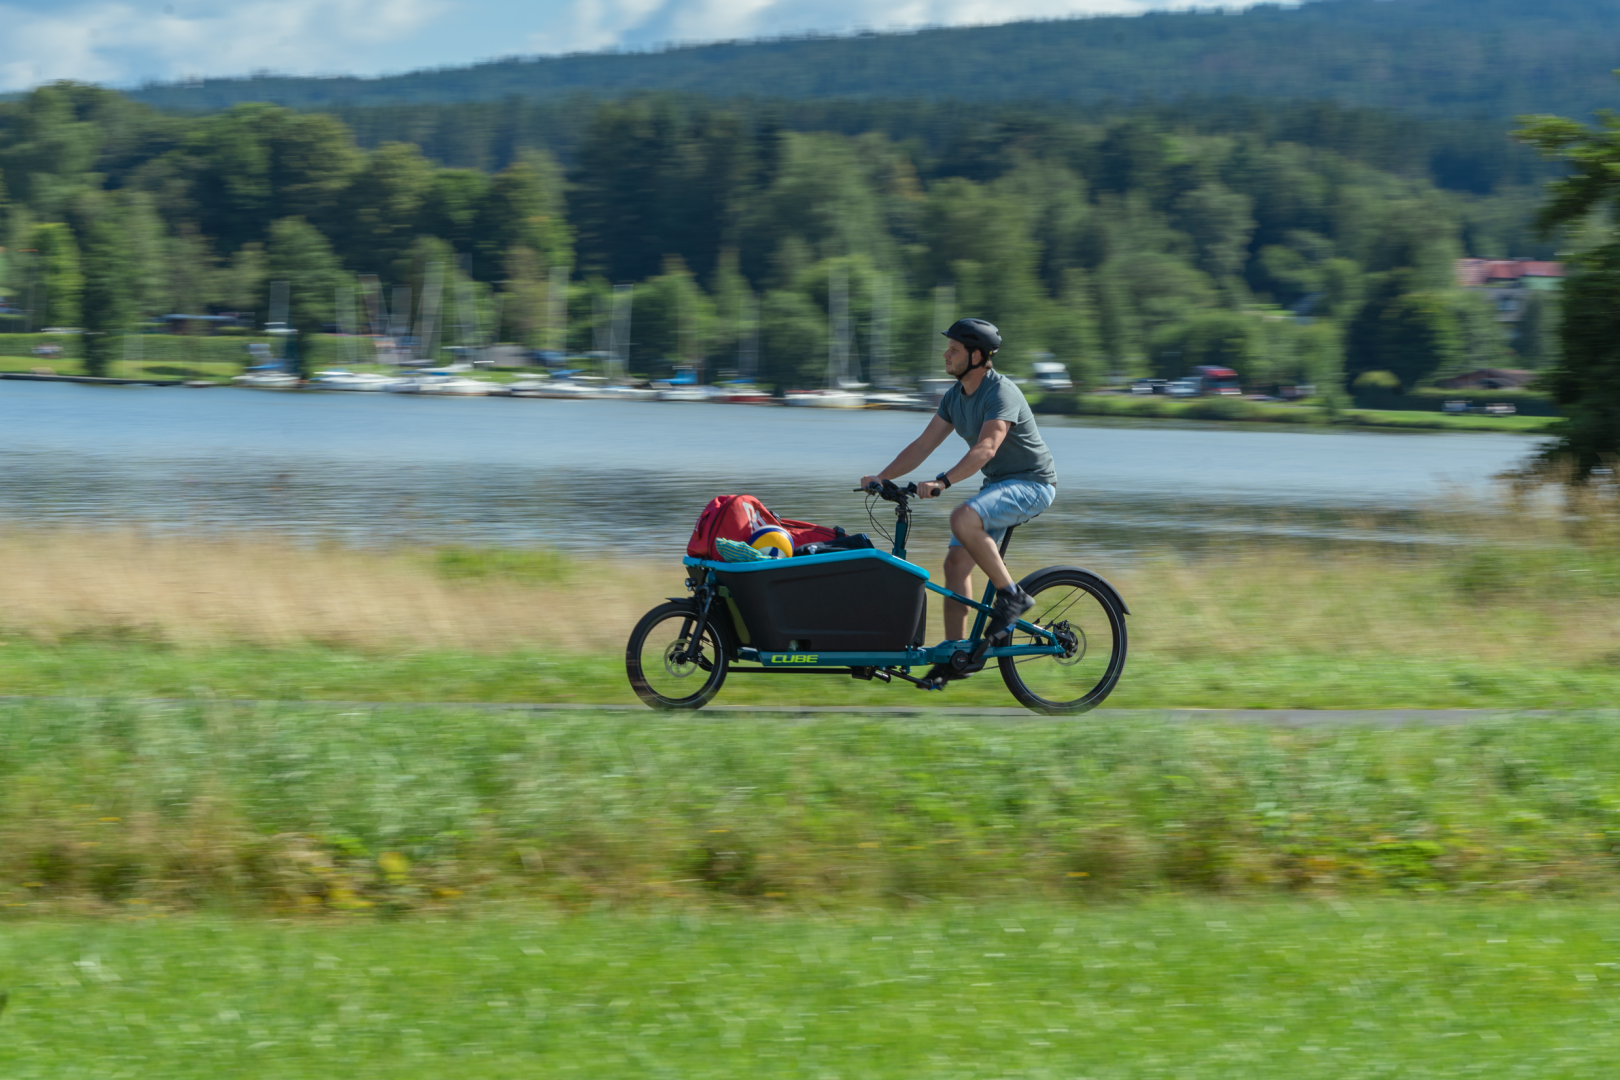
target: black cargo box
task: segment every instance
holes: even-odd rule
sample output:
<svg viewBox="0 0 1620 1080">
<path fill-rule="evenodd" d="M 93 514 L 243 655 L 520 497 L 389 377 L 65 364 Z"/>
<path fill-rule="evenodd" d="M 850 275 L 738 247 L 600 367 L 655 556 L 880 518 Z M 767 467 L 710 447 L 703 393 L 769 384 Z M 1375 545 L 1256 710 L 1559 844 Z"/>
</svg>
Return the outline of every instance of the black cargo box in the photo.
<svg viewBox="0 0 1620 1080">
<path fill-rule="evenodd" d="M 763 562 L 730 564 L 716 570 L 718 581 L 725 586 L 743 625 L 737 628 L 742 643 L 766 651 L 813 651 L 820 652 L 895 651 L 922 644 L 926 609 L 925 571 L 881 551 L 862 550 Z"/>
</svg>

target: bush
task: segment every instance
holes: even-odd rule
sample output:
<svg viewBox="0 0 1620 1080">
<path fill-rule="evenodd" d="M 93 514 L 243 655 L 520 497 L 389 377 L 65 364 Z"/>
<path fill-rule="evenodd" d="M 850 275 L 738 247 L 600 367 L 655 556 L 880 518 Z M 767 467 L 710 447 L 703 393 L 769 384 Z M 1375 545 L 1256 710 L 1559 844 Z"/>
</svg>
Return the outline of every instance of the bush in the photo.
<svg viewBox="0 0 1620 1080">
<path fill-rule="evenodd" d="M 1402 383 L 1392 372 L 1377 370 L 1366 372 L 1357 377 L 1353 384 L 1353 389 L 1366 392 L 1379 391 L 1399 392 Z"/>
<path fill-rule="evenodd" d="M 76 359 L 82 356 L 83 334 L 2 333 L 0 337 L 0 356 L 36 359 L 41 364 L 49 364 L 52 359 Z M 32 349 L 41 344 L 57 345 L 62 349 L 61 356 L 53 358 L 34 357 Z"/>
</svg>

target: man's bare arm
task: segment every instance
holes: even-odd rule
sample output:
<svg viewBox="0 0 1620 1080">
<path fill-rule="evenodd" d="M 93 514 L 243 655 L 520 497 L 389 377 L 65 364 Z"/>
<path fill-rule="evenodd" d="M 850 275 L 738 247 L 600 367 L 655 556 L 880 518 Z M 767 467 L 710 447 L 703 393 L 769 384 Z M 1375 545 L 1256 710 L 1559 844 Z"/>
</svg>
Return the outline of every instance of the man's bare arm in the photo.
<svg viewBox="0 0 1620 1080">
<path fill-rule="evenodd" d="M 1002 420 L 991 420 L 984 423 L 974 444 L 960 461 L 945 472 L 946 477 L 954 484 L 966 480 L 979 470 L 994 457 L 1012 426 L 1010 422 Z M 934 497 L 944 490 L 944 485 L 934 481 L 926 481 L 918 484 L 919 495 L 926 498 Z"/>
<path fill-rule="evenodd" d="M 903 476 L 923 463 L 934 450 L 938 448 L 949 434 L 954 430 L 951 424 L 935 414 L 921 435 L 900 452 L 896 459 L 877 474 L 864 476 L 861 481 L 862 488 L 875 480 L 894 479 Z"/>
</svg>

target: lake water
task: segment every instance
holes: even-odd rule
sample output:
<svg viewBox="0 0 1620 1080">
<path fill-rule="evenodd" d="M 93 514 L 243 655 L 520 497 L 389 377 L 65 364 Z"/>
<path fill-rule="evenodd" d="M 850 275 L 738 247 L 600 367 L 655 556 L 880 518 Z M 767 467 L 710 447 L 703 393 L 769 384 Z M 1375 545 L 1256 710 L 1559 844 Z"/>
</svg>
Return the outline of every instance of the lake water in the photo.
<svg viewBox="0 0 1620 1080">
<path fill-rule="evenodd" d="M 781 514 L 869 532 L 863 498 L 851 491 L 861 474 L 880 470 L 927 422 L 927 414 L 666 403 L 441 398 L 406 395 L 91 386 L 0 381 L 0 520 L 40 524 L 136 524 L 162 530 L 270 530 L 294 537 L 371 544 L 459 542 L 679 554 L 699 510 L 714 493 L 751 492 Z M 1537 442 L 1514 435 L 1316 430 L 1240 425 L 1101 422 L 1051 418 L 1041 422 L 1061 475 L 1057 503 L 1015 541 L 1026 551 L 1093 559 L 1125 558 L 1142 550 L 1200 549 L 1246 537 L 1284 537 L 1341 544 L 1443 541 L 1432 512 L 1456 496 L 1483 496 L 1490 476 L 1525 458 Z M 945 500 L 917 513 L 918 547 L 936 546 L 948 533 Z M 917 474 L 928 478 L 959 459 L 965 448 L 954 436 Z"/>
</svg>

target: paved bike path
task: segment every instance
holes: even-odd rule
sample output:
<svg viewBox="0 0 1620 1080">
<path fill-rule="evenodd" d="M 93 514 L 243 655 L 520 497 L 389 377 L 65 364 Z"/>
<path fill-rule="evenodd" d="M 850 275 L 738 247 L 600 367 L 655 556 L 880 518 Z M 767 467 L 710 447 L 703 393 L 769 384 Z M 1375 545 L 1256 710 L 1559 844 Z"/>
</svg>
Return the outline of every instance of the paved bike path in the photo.
<svg viewBox="0 0 1620 1080">
<path fill-rule="evenodd" d="M 317 708 L 349 711 L 372 710 L 463 710 L 527 712 L 537 714 L 621 713 L 678 717 L 712 716 L 771 718 L 808 718 L 828 716 L 862 716 L 877 719 L 967 719 L 1044 721 L 1055 719 L 1017 707 L 809 706 L 710 705 L 697 713 L 674 712 L 659 715 L 641 704 L 602 704 L 506 702 L 398 702 L 319 700 L 152 698 L 0 695 L 0 705 L 38 703 L 89 705 L 111 703 L 145 706 L 190 706 L 207 705 L 252 708 Z M 1618 710 L 1433 709 L 1347 710 L 1259 709 L 1130 709 L 1102 708 L 1069 719 L 1154 719 L 1191 723 L 1260 724 L 1275 726 L 1456 726 L 1503 718 L 1620 715 Z"/>
</svg>

